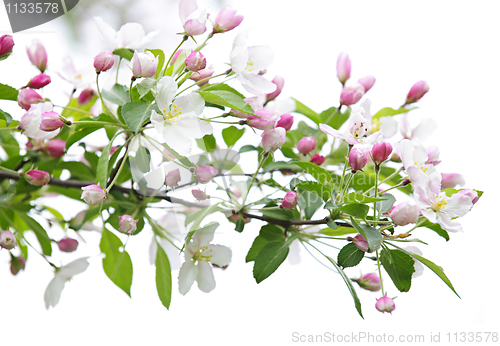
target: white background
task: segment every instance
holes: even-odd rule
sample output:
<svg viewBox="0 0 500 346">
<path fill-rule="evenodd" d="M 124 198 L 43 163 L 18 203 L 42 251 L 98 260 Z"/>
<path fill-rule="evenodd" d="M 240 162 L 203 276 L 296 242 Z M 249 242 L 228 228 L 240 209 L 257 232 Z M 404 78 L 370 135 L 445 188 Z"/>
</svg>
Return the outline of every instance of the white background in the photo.
<svg viewBox="0 0 500 346">
<path fill-rule="evenodd" d="M 413 125 L 421 118 L 431 117 L 438 122 L 438 129 L 426 143 L 438 145 L 441 151 L 440 171 L 463 173 L 468 187 L 487 191 L 472 212 L 461 220 L 465 232 L 452 235 L 449 243 L 422 228 L 414 233 L 432 244 L 422 249 L 425 256 L 443 267 L 462 299 L 457 298 L 438 277 L 426 268 L 424 276 L 414 280 L 410 293 L 400 293 L 389 284 L 389 296 L 398 296 L 393 314 L 382 314 L 374 309 L 375 298 L 380 294 L 358 290 L 363 306 L 364 320 L 357 315 L 351 298 L 340 277 L 321 266 L 302 249 L 302 263 L 293 266 L 285 262 L 272 277 L 257 285 L 252 276 L 252 264 L 244 264 L 244 257 L 258 231 L 257 221 L 236 237 L 229 225 L 219 241 L 233 248 L 233 260 L 228 270 L 216 270 L 217 289 L 206 295 L 195 287 L 184 297 L 174 291 L 170 312 L 161 306 L 154 287 L 154 267 L 147 263 L 150 235 L 145 231 L 127 245 L 135 267 L 131 300 L 107 279 L 97 256 L 92 257 L 89 269 L 68 283 L 57 308 L 45 311 L 43 293 L 52 276 L 51 268 L 33 253 L 25 271 L 14 277 L 9 274 L 7 253 L 0 253 L 0 295 L 2 318 L 1 344 L 78 345 L 120 345 L 149 344 L 170 345 L 202 343 L 206 345 L 293 345 L 292 333 L 303 335 L 330 333 L 341 334 L 364 332 L 374 335 L 426 335 L 441 333 L 441 342 L 446 343 L 448 332 L 498 332 L 498 230 L 496 200 L 497 188 L 499 111 L 497 99 L 499 94 L 498 2 L 428 1 L 252 1 L 230 1 L 245 18 L 240 28 L 253 27 L 250 44 L 269 44 L 275 52 L 275 62 L 268 72 L 271 78 L 278 73 L 286 79 L 283 96 L 294 96 L 318 112 L 337 104 L 340 86 L 336 79 L 335 62 L 340 51 L 347 52 L 351 56 L 353 81 L 370 73 L 378 79 L 368 96 L 373 101 L 372 110 L 400 106 L 413 82 L 424 79 L 430 84 L 430 91 L 412 114 Z M 100 41 L 91 17 L 102 14 L 117 30 L 122 23 L 113 21 L 111 11 L 89 11 L 78 14 L 88 21 L 78 33 L 85 46 L 79 48 L 69 43 L 62 18 L 14 36 L 16 55 L 0 63 L 0 81 L 18 87 L 37 72 L 25 68 L 27 62 L 24 47 L 39 36 L 49 52 L 49 70 L 54 80 L 63 54 L 69 53 L 76 61 L 89 64 L 97 53 L 106 48 Z M 180 41 L 173 34 L 181 30 L 175 4 L 137 0 L 134 20 L 144 25 L 147 31 L 162 28 L 161 38 L 150 45 L 169 51 Z M 235 33 L 231 32 L 206 49 L 206 56 L 217 64 L 216 72 L 224 70 Z M 97 255 L 98 234 L 85 234 L 89 245 L 81 244 L 81 253 Z M 0 35 L 11 32 L 3 7 L 0 11 Z M 56 254 L 63 264 L 75 258 L 72 254 Z M 209 11 L 215 15 L 223 4 L 213 2 Z M 11 113 L 17 120 L 22 114 L 18 108 Z M 360 272 L 356 269 L 349 274 L 355 278 Z M 65 215 L 75 215 L 70 209 Z"/>
</svg>

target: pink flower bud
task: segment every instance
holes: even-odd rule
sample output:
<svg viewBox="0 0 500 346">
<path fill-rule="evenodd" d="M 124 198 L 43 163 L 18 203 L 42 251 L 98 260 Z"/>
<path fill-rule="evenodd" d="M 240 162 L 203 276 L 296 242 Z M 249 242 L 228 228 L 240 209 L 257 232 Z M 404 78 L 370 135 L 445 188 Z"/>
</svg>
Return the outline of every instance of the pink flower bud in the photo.
<svg viewBox="0 0 500 346">
<path fill-rule="evenodd" d="M 92 99 L 95 93 L 93 89 L 91 88 L 85 88 L 80 94 L 77 100 L 79 106 L 86 104 Z"/>
<path fill-rule="evenodd" d="M 370 76 L 366 76 L 358 80 L 358 83 L 362 85 L 364 88 L 364 92 L 367 93 L 373 86 L 376 80 L 374 76 L 368 75 Z"/>
<path fill-rule="evenodd" d="M 297 147 L 298 151 L 304 155 L 306 155 L 316 148 L 316 142 L 314 138 L 315 137 L 304 137 L 298 141 Z"/>
<path fill-rule="evenodd" d="M 136 219 L 135 221 L 131 215 L 122 215 L 119 219 L 119 226 L 121 231 L 129 235 L 131 235 L 136 231 L 137 227 L 137 221 Z"/>
<path fill-rule="evenodd" d="M 351 68 L 351 62 L 348 55 L 346 53 L 342 52 L 339 56 L 337 62 L 337 76 L 340 82 L 343 84 L 350 78 Z"/>
<path fill-rule="evenodd" d="M 45 147 L 44 148 L 47 152 L 49 156 L 54 158 L 58 158 L 62 157 L 65 153 L 65 148 L 66 142 L 62 140 L 58 139 L 55 139 L 48 141 Z"/>
<path fill-rule="evenodd" d="M 89 186 L 82 187 L 83 192 L 81 198 L 91 205 L 98 205 L 102 203 L 106 196 L 106 193 L 100 186 L 96 185 L 87 185 Z"/>
<path fill-rule="evenodd" d="M 471 198 L 471 201 L 474 205 L 478 200 L 479 198 L 477 192 L 474 190 L 468 188 L 468 189 L 461 190 L 456 193 L 461 194 L 462 194 L 467 196 Z"/>
<path fill-rule="evenodd" d="M 0 248 L 4 248 L 8 250 L 10 250 L 14 248 L 17 244 L 16 239 L 12 232 L 8 231 L 0 231 Z"/>
<path fill-rule="evenodd" d="M 404 226 L 417 221 L 420 213 L 418 207 L 414 205 L 407 201 L 400 203 L 391 209 L 390 216 L 394 223 L 399 226 Z"/>
<path fill-rule="evenodd" d="M 42 186 L 47 184 L 50 180 L 50 174 L 44 171 L 38 170 L 30 170 L 24 174 L 26 181 L 32 185 L 37 186 Z"/>
<path fill-rule="evenodd" d="M 29 110 L 32 104 L 43 102 L 43 97 L 41 96 L 35 91 L 31 89 L 27 88 L 20 90 L 19 92 L 17 100 L 20 107 L 26 110 Z"/>
<path fill-rule="evenodd" d="M 325 157 L 319 154 L 314 154 L 311 159 L 310 162 L 315 164 L 319 166 L 320 166 L 324 163 L 325 159 Z"/>
<path fill-rule="evenodd" d="M 180 171 L 178 168 L 169 172 L 168 172 L 165 178 L 165 185 L 172 188 L 177 187 L 180 180 L 181 180 Z"/>
<path fill-rule="evenodd" d="M 15 45 L 13 39 L 11 35 L 4 35 L 0 37 L 0 60 L 2 60 L 6 58 L 11 54 L 13 50 L 13 46 Z"/>
<path fill-rule="evenodd" d="M 360 150 L 356 148 L 352 148 L 349 154 L 349 165 L 351 166 L 352 172 L 353 173 L 360 171 L 364 168 L 368 160 L 365 154 Z"/>
<path fill-rule="evenodd" d="M 293 124 L 294 120 L 294 116 L 288 113 L 286 113 L 281 115 L 276 127 L 281 127 L 285 129 L 286 131 L 290 130 Z"/>
<path fill-rule="evenodd" d="M 275 128 L 278 121 L 279 117 L 275 110 L 269 109 L 260 109 L 254 113 L 258 116 L 250 115 L 248 118 L 247 123 L 248 125 L 261 130 L 269 130 Z"/>
<path fill-rule="evenodd" d="M 191 71 L 198 71 L 204 69 L 206 66 L 206 59 L 202 53 L 197 51 L 192 51 L 185 61 L 186 68 Z"/>
<path fill-rule="evenodd" d="M 68 238 L 67 237 L 62 239 L 58 242 L 58 246 L 60 250 L 60 251 L 65 252 L 69 252 L 67 253 L 73 252 L 76 250 L 79 244 L 77 240 L 76 239 Z"/>
<path fill-rule="evenodd" d="M 281 127 L 277 127 L 277 128 L 266 130 L 261 134 L 262 140 L 262 146 L 265 152 L 273 152 L 280 148 L 285 142 L 286 130 Z"/>
<path fill-rule="evenodd" d="M 36 76 L 31 79 L 27 86 L 28 87 L 32 89 L 38 89 L 42 88 L 47 85 L 51 82 L 51 77 L 43 73 Z"/>
<path fill-rule="evenodd" d="M 201 201 L 201 200 L 205 200 L 209 198 L 209 196 L 205 194 L 206 193 L 201 190 L 197 189 L 194 189 L 191 191 L 193 196 L 198 200 Z"/>
<path fill-rule="evenodd" d="M 344 87 L 341 92 L 340 98 L 340 102 L 344 105 L 351 105 L 355 104 L 361 99 L 364 94 L 365 93 L 364 88 L 361 84 L 357 83 L 347 87 Z"/>
<path fill-rule="evenodd" d="M 48 60 L 46 51 L 43 45 L 37 40 L 33 40 L 31 46 L 27 47 L 27 53 L 30 60 L 32 64 L 36 66 L 42 73 L 44 72 L 47 66 L 47 60 Z"/>
<path fill-rule="evenodd" d="M 449 188 L 454 188 L 458 185 L 461 186 L 465 185 L 465 181 L 462 175 L 461 175 L 457 173 L 441 173 L 442 178 L 441 185 L 441 189 L 443 190 Z"/>
<path fill-rule="evenodd" d="M 201 184 L 206 184 L 210 182 L 212 180 L 216 173 L 216 169 L 210 166 L 203 165 L 199 165 L 197 169 L 195 170 L 195 174 L 198 180 Z"/>
<path fill-rule="evenodd" d="M 97 73 L 104 72 L 110 69 L 111 69 L 114 64 L 114 60 L 113 53 L 110 51 L 103 51 L 94 57 L 94 66 Z"/>
<path fill-rule="evenodd" d="M 379 165 L 390 157 L 392 153 L 393 149 L 390 143 L 386 142 L 382 142 L 374 145 L 371 151 L 371 156 L 373 161 L 375 165 Z"/>
<path fill-rule="evenodd" d="M 229 31 L 235 28 L 241 23 L 244 18 L 242 15 L 236 15 L 236 10 L 229 5 L 223 8 L 218 14 L 213 24 L 213 33 L 221 33 Z"/>
<path fill-rule="evenodd" d="M 367 252 L 368 250 L 368 243 L 364 237 L 360 234 L 357 235 L 357 236 L 352 239 L 352 240 L 356 247 L 362 251 Z"/>
<path fill-rule="evenodd" d="M 419 81 L 412 86 L 407 96 L 406 103 L 406 104 L 410 104 L 415 102 L 422 98 L 429 90 L 429 87 L 426 81 Z"/>
<path fill-rule="evenodd" d="M 275 91 L 266 95 L 267 99 L 267 101 L 271 101 L 275 99 L 278 95 L 279 96 L 282 91 L 284 84 L 284 78 L 279 76 L 276 76 L 272 81 L 277 87 Z"/>
<path fill-rule="evenodd" d="M 13 275 L 17 275 L 19 272 L 20 271 L 25 269 L 26 264 L 26 260 L 24 257 L 20 256 L 18 257 L 12 256 L 10 266 L 10 270 Z"/>
<path fill-rule="evenodd" d="M 189 78 L 197 82 L 203 79 L 209 78 L 213 75 L 214 71 L 213 65 L 193 73 L 191 75 Z M 200 86 L 206 85 L 208 82 L 208 80 L 205 81 L 198 84 Z"/>
<path fill-rule="evenodd" d="M 373 273 L 368 273 L 355 280 L 361 288 L 374 292 L 376 292 L 380 290 L 381 289 L 380 280 L 379 276 L 377 274 Z"/>
<path fill-rule="evenodd" d="M 382 296 L 384 297 L 379 298 L 376 303 L 375 306 L 377 310 L 384 313 L 386 312 L 393 313 L 391 312 L 395 309 L 395 305 L 394 300 L 386 296 Z"/>
<path fill-rule="evenodd" d="M 42 114 L 40 126 L 39 125 L 40 130 L 48 132 L 54 131 L 64 126 L 65 124 L 66 123 L 61 120 L 61 116 L 57 113 L 52 111 L 50 112 L 46 112 Z"/>
<path fill-rule="evenodd" d="M 149 51 L 142 53 L 138 53 L 136 50 L 132 59 L 132 68 L 133 76 L 137 78 L 144 77 L 148 78 L 154 76 L 156 72 L 158 61 L 158 57 L 156 57 Z"/>
<path fill-rule="evenodd" d="M 282 204 L 281 206 L 286 209 L 293 209 L 297 205 L 299 198 L 297 192 L 293 191 L 289 191 L 285 196 L 283 199 Z"/>
</svg>

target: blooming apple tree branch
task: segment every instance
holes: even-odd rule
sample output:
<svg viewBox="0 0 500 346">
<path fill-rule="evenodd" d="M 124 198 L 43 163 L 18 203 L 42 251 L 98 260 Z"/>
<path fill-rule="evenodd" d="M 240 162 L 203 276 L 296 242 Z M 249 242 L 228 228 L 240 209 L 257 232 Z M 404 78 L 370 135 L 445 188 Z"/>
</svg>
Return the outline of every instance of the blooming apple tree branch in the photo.
<svg viewBox="0 0 500 346">
<path fill-rule="evenodd" d="M 287 258 L 295 256 L 298 243 L 325 260 L 329 268 L 340 274 L 361 317 L 361 303 L 352 282 L 362 289 L 380 293 L 375 308 L 383 313 L 395 310 L 394 291 L 408 292 L 422 264 L 438 275 L 454 293 L 458 293 L 440 267 L 429 260 L 415 247 L 403 247 L 401 243 L 424 243 L 415 236 L 423 232 L 434 232 L 446 240 L 462 228 L 458 220 L 471 210 L 483 193 L 466 187 L 461 174 L 439 172 L 439 148 L 422 144 L 436 125 L 430 118 L 413 127 L 410 121 L 412 107 L 430 90 L 425 80 L 415 83 L 399 109 L 386 107 L 372 114 L 366 95 L 375 83 L 375 76 L 366 76 L 352 83 L 350 56 L 340 52 L 336 67 L 342 90 L 336 103 L 319 114 L 295 99 L 283 97 L 284 77 L 268 77 L 267 70 L 275 58 L 270 46 L 249 45 L 250 32 L 244 29 L 236 37 L 226 61 L 218 62 L 203 49 L 219 36 L 238 27 L 244 18 L 234 9 L 227 6 L 208 22 L 208 11 L 192 0 L 179 0 L 180 42 L 177 47 L 148 48 L 159 31 L 146 34 L 140 23 L 127 23 L 117 31 L 100 18 L 95 18 L 97 34 L 110 50 L 96 52 L 80 70 L 67 58 L 56 76 L 43 44 L 37 40 L 25 49 L 31 63 L 38 71 L 29 82 L 0 81 L 0 108 L 18 102 L 12 115 L 0 109 L 0 256 L 9 255 L 11 273 L 15 275 L 25 268 L 30 252 L 41 255 L 56 272 L 44 295 L 46 308 L 57 306 L 67 279 L 86 271 L 90 264 L 86 255 L 60 266 L 55 264 L 60 252 L 79 254 L 86 230 L 100 232 L 103 271 L 117 287 L 130 296 L 134 267 L 126 245 L 139 237 L 151 237 L 150 260 L 156 267 L 156 286 L 161 303 L 169 309 L 175 284 L 180 294 L 188 294 L 196 280 L 198 288 L 204 292 L 215 290 L 214 268 L 231 266 L 232 247 L 213 243 L 221 231 L 241 233 L 253 227 L 261 228 L 246 256 L 246 262 L 254 262 L 253 275 L 257 283 L 267 280 Z M 53 95 L 39 92 L 60 75 L 70 84 L 63 92 L 72 96 L 66 106 L 52 104 Z M 10 35 L 0 37 L 0 63 L 9 65 L 16 57 L 10 53 L 23 54 Z M 363 263 L 376 263 L 377 269 L 353 279 L 351 269 Z M 128 83 L 103 85 L 100 76 L 111 73 L 127 77 Z M 63 216 L 67 198 L 81 202 L 81 210 L 75 210 L 69 219 Z M 45 196 L 62 196 L 51 206 Z M 28 241 L 31 232 L 36 236 L 37 243 Z"/>
</svg>

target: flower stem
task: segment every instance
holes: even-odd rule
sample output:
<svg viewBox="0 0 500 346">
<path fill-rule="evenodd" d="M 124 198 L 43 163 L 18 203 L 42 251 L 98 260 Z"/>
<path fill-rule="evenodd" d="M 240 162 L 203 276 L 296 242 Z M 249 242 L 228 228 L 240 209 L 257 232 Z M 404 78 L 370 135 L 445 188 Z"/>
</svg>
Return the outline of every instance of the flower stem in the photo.
<svg viewBox="0 0 500 346">
<path fill-rule="evenodd" d="M 192 87 L 196 85 L 200 85 L 200 84 L 213 78 L 214 78 L 230 74 L 232 72 L 231 68 L 223 73 L 213 76 L 208 77 L 200 80 L 191 85 L 177 93 L 176 96 L 176 97 L 180 94 L 184 92 Z"/>
<path fill-rule="evenodd" d="M 0 166 L 0 170 L 1 170 L 12 173 L 13 174 L 20 175 L 18 176 L 22 175 L 17 172 L 13 170 L 3 167 Z"/>
<path fill-rule="evenodd" d="M 165 66 L 163 71 L 161 72 L 160 76 L 166 76 L 166 75 L 168 68 L 169 65 L 175 54 L 179 49 L 184 42 L 188 40 L 189 36 L 185 35 L 184 35 L 182 40 L 176 48 L 172 53 L 167 62 Z"/>
<path fill-rule="evenodd" d="M 352 145 L 349 145 L 348 150 L 347 156 L 345 156 L 344 166 L 342 176 L 340 182 L 339 191 L 342 192 L 344 179 L 345 178 L 346 170 L 348 163 L 348 159 L 351 148 L 352 150 Z M 342 193 L 339 193 L 338 197 L 337 195 L 337 203 L 341 201 L 342 195 Z"/>
<path fill-rule="evenodd" d="M 108 115 L 116 119 L 115 115 L 111 112 L 105 104 L 104 100 L 103 100 L 99 85 L 99 77 L 100 73 L 97 73 L 96 80 L 96 85 L 98 94 L 101 101 L 101 104 L 103 109 L 106 113 Z M 87 112 L 91 114 L 93 113 Z M 120 60 L 121 62 L 121 57 Z"/>
<path fill-rule="evenodd" d="M 259 171 L 268 155 L 264 154 L 261 159 L 258 166 L 256 171 L 252 178 L 250 185 L 248 186 L 246 194 L 244 199 L 242 205 L 245 205 L 246 200 L 250 191 L 250 190 L 254 183 Z"/>
<path fill-rule="evenodd" d="M 127 160 L 129 152 L 131 146 L 129 145 L 127 148 L 124 158 L 120 165 L 118 170 L 114 178 L 107 188 L 106 189 L 106 194 L 109 193 L 109 192 L 114 185 L 121 172 Z"/>
<path fill-rule="evenodd" d="M 380 282 L 381 286 L 382 295 L 385 296 L 383 284 L 383 280 L 382 278 L 380 262 L 379 257 L 379 252 L 380 251 L 376 250 L 376 257 L 378 269 Z"/>
</svg>

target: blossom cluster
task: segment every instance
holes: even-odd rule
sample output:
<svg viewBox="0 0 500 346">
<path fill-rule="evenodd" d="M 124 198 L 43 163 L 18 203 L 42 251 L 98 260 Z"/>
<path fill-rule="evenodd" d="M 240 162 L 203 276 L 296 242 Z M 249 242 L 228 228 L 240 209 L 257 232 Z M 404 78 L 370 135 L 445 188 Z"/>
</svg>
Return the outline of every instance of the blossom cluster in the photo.
<svg viewBox="0 0 500 346">
<path fill-rule="evenodd" d="M 286 258 L 296 258 L 298 243 L 323 256 L 342 277 L 353 298 L 358 313 L 362 316 L 361 305 L 352 283 L 370 292 L 381 292 L 374 307 L 379 311 L 392 313 L 397 305 L 389 295 L 382 268 L 399 292 L 407 292 L 424 265 L 430 268 L 456 293 L 443 271 L 414 247 L 400 247 L 398 242 L 420 241 L 411 234 L 415 228 L 425 228 L 448 240 L 450 232 L 463 231 L 458 219 L 468 214 L 483 193 L 466 187 L 461 174 L 439 172 L 440 156 L 439 147 L 423 144 L 436 127 L 434 119 L 424 119 L 414 128 L 410 119 L 414 106 L 430 89 L 425 80 L 414 83 L 399 109 L 386 107 L 373 114 L 367 94 L 377 83 L 371 74 L 352 82 L 350 56 L 342 51 L 337 58 L 336 73 L 342 87 L 337 103 L 320 114 L 284 94 L 285 78 L 267 75 L 274 58 L 271 46 L 249 45 L 250 29 L 244 29 L 235 36 L 225 69 L 201 52 L 209 41 L 240 26 L 244 17 L 228 5 L 213 16 L 194 0 L 179 0 L 180 43 L 174 50 L 148 49 L 160 30 L 147 33 L 139 23 L 127 23 L 117 31 L 98 16 L 94 20 L 99 38 L 107 47 L 79 70 L 67 58 L 56 75 L 43 43 L 35 39 L 25 52 L 38 73 L 19 89 L 1 83 L 2 102 L 17 102 L 20 111 L 13 115 L 0 111 L 0 142 L 14 143 L 17 150 L 0 157 L 0 177 L 13 184 L 0 185 L 0 192 L 9 196 L 0 212 L 0 253 L 10 252 L 11 272 L 15 275 L 25 268 L 31 246 L 24 233 L 34 231 L 42 251 L 35 249 L 56 271 L 44 294 L 46 308 L 57 305 L 67 280 L 89 268 L 88 255 L 61 266 L 54 265 L 52 243 L 63 253 L 80 253 L 79 243 L 85 236 L 82 231 L 101 232 L 102 268 L 111 281 L 129 295 L 132 282 L 132 261 L 125 246 L 136 237 L 151 236 L 150 261 L 156 266 L 158 295 L 163 305 L 169 308 L 172 295 L 172 271 L 178 270 L 178 293 L 186 295 L 196 280 L 199 290 L 208 293 L 216 288 L 214 268 L 228 268 L 232 259 L 231 246 L 212 244 L 218 232 L 230 225 L 239 234 L 254 224 L 264 222 L 245 259 L 254 263 L 253 274 L 257 284 L 270 277 Z M 85 203 L 85 207 L 67 221 L 58 210 L 64 206 L 45 207 L 37 198 L 57 194 Z M 71 100 L 66 107 L 56 106 L 43 90 L 57 76 L 67 81 Z M 7 64 L 15 47 L 12 35 L 0 37 L 0 61 Z M 345 273 L 362 262 L 376 261 L 376 270 L 352 279 Z M 99 85 L 100 77 L 104 74 L 126 75 L 131 84 Z M 102 129 L 107 137 L 106 146 L 96 146 L 88 136 Z M 240 157 L 247 163 L 257 156 L 255 172 L 246 173 Z M 332 242 L 342 247 L 333 255 L 324 253 L 333 249 Z M 168 211 L 162 217 L 155 214 L 158 209 Z M 220 218 L 218 222 L 211 221 L 212 214 Z M 11 210 L 23 211 L 20 218 Z M 65 235 L 55 237 L 59 229 Z"/>
</svg>

